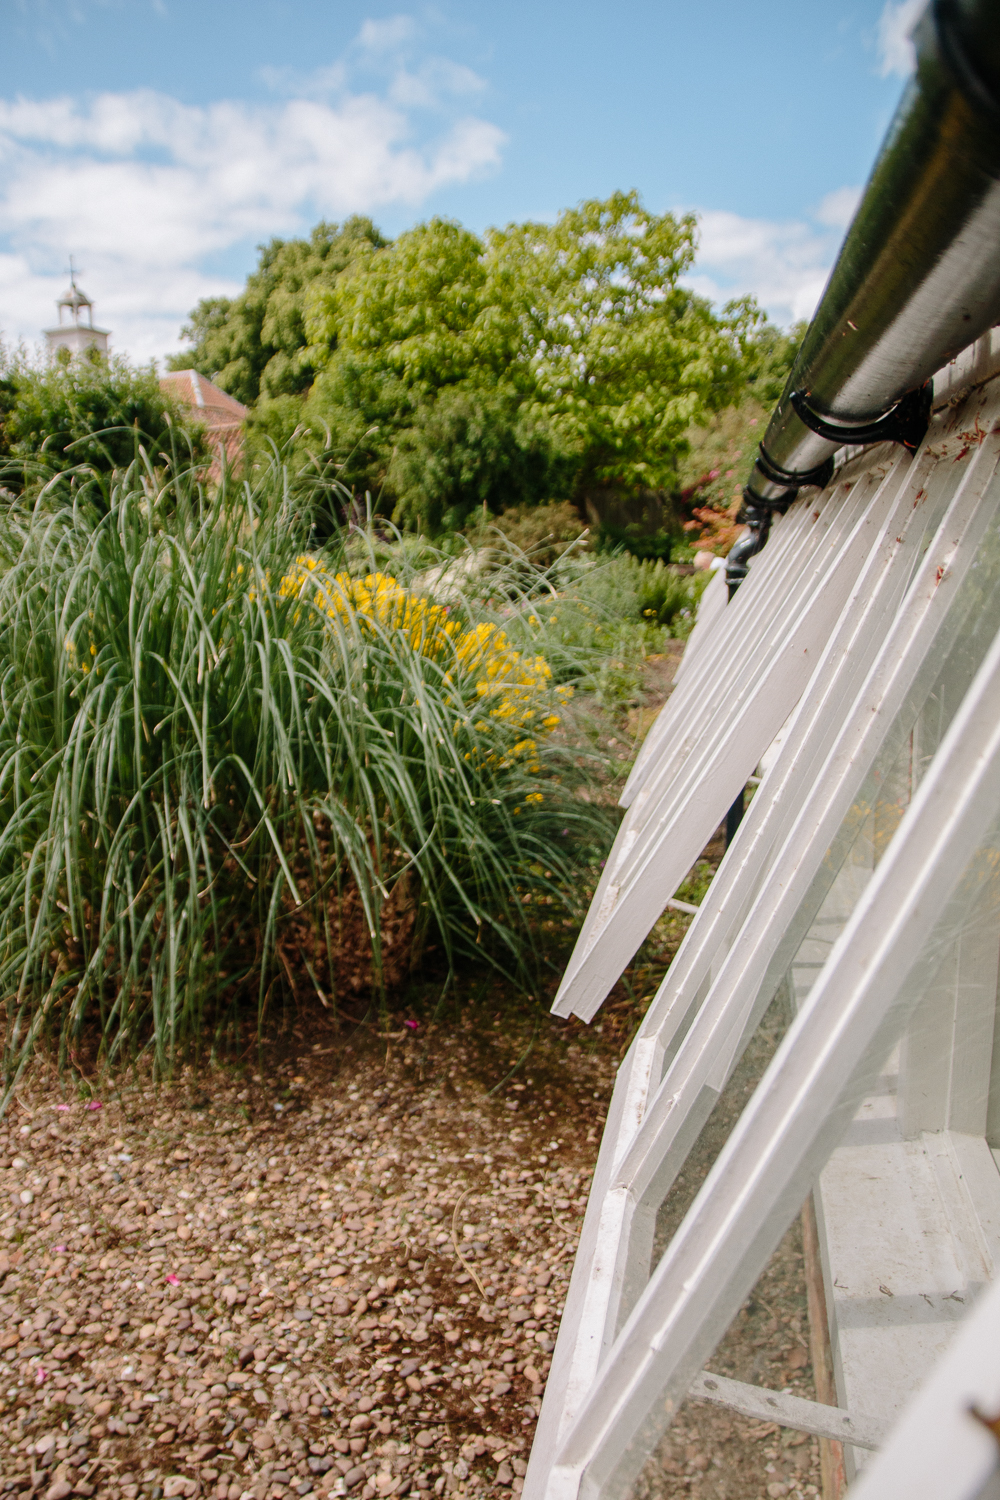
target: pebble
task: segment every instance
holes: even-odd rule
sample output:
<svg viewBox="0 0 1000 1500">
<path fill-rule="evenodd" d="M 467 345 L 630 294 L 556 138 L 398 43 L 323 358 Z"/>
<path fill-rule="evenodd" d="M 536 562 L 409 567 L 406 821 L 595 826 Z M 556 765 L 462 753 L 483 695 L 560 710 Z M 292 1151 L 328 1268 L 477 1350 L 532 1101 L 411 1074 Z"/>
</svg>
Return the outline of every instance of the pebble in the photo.
<svg viewBox="0 0 1000 1500">
<path fill-rule="evenodd" d="M 190 1108 L 193 1081 L 167 1091 L 129 1085 L 96 1112 L 30 1080 L 19 1093 L 33 1113 L 27 1134 L 9 1116 L 0 1126 L 0 1173 L 9 1212 L 0 1214 L 0 1350 L 9 1378 L 0 1385 L 0 1478 L 25 1476 L 38 1465 L 46 1500 L 87 1494 L 113 1500 L 196 1495 L 254 1500 L 262 1483 L 290 1494 L 345 1492 L 372 1500 L 408 1493 L 434 1500 L 455 1486 L 488 1489 L 496 1468 L 526 1460 L 584 1207 L 595 1145 L 541 1166 L 525 1109 L 514 1134 L 498 1103 L 415 1082 L 401 1067 L 387 1078 L 381 1054 L 313 1084 L 262 1080 L 242 1086 L 221 1073 L 197 1080 L 206 1104 Z M 297 1106 L 276 1119 L 267 1101 L 277 1088 L 291 1088 Z M 451 1223 L 460 1197 L 462 1209 L 457 1257 Z M 553 1124 L 538 1125 L 548 1147 Z"/>
</svg>

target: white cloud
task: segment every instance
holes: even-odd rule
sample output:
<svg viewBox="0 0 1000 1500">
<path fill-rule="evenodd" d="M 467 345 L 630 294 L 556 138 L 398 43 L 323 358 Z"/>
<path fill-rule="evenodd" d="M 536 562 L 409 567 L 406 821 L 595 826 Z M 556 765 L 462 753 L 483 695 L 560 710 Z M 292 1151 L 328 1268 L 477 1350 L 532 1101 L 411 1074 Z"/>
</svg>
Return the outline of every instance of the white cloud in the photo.
<svg viewBox="0 0 1000 1500">
<path fill-rule="evenodd" d="M 837 229 L 846 230 L 853 218 L 862 194 L 862 188 L 845 186 L 827 193 L 819 204 L 814 216 L 819 223 Z"/>
<path fill-rule="evenodd" d="M 358 36 L 358 46 L 373 53 L 395 52 L 413 38 L 416 31 L 416 24 L 412 17 L 403 14 L 378 21 L 370 19 L 363 23 Z"/>
<path fill-rule="evenodd" d="M 812 316 L 826 283 L 840 241 L 842 229 L 851 217 L 859 195 L 855 188 L 842 188 L 826 196 L 810 221 L 776 221 L 748 218 L 722 211 L 699 211 L 699 249 L 695 267 L 685 282 L 695 290 L 718 304 L 750 292 L 775 321 L 783 325 Z"/>
<path fill-rule="evenodd" d="M 415 72 L 400 67 L 394 76 L 390 91 L 390 97 L 394 103 L 403 107 L 429 108 L 434 106 L 435 101 L 444 95 L 457 97 L 472 95 L 481 92 L 485 86 L 483 80 L 471 69 L 440 58 L 426 60 Z"/>
<path fill-rule="evenodd" d="M 306 231 L 317 219 L 403 206 L 416 209 L 440 187 L 469 180 L 498 166 L 505 137 L 495 125 L 462 109 L 461 100 L 483 86 L 475 74 L 441 59 L 424 58 L 408 69 L 397 59 L 379 90 L 349 91 L 349 66 L 338 62 L 307 79 L 293 97 L 262 105 L 229 100 L 196 107 L 151 90 L 38 100 L 0 99 L 0 329 L 6 339 L 34 341 L 66 279 L 62 269 L 71 250 L 83 267 L 82 282 L 98 305 L 98 319 L 113 329 L 113 345 L 143 359 L 175 349 L 177 330 L 198 297 L 237 292 L 238 286 L 206 270 L 208 260 L 252 240 Z M 388 22 L 367 23 L 351 55 L 400 47 L 412 36 L 403 16 Z"/>
<path fill-rule="evenodd" d="M 878 35 L 877 40 L 880 74 L 884 77 L 895 75 L 905 77 L 913 71 L 915 64 L 915 54 L 911 34 L 916 23 L 926 8 L 927 0 L 886 0 L 878 25 Z"/>
</svg>

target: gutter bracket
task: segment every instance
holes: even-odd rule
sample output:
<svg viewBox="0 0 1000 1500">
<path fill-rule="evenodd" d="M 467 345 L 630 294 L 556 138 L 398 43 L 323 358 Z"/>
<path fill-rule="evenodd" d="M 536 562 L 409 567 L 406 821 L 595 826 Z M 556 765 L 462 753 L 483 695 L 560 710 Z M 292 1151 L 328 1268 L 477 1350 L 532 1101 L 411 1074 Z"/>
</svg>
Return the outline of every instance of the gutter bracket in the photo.
<svg viewBox="0 0 1000 1500">
<path fill-rule="evenodd" d="M 863 425 L 846 425 L 827 420 L 811 410 L 803 391 L 793 391 L 788 399 L 797 416 L 813 432 L 826 441 L 842 446 L 857 446 L 884 441 L 898 442 L 911 454 L 916 452 L 926 433 L 930 420 L 933 391 L 932 381 L 928 381 L 922 386 L 906 394 L 883 416 Z M 793 472 L 783 469 L 771 459 L 761 443 L 755 465 L 770 483 L 786 487 L 787 493 L 779 500 L 764 500 L 748 487 L 744 491 L 744 503 L 738 518 L 750 528 L 736 543 L 728 555 L 726 573 L 730 601 L 747 575 L 749 560 L 766 544 L 772 510 L 784 512 L 796 497 L 799 488 L 807 485 L 822 489 L 828 485 L 834 475 L 834 459 L 832 455 L 823 463 L 808 471 Z"/>
<path fill-rule="evenodd" d="M 822 418 L 809 407 L 805 393 L 797 390 L 790 393 L 790 402 L 801 421 L 821 438 L 839 445 L 855 446 L 883 441 L 898 442 L 912 454 L 916 451 L 923 439 L 930 421 L 933 384 L 929 381 L 915 390 L 907 393 L 886 413 L 872 422 L 862 425 L 844 425 Z"/>
<path fill-rule="evenodd" d="M 834 463 L 832 456 L 813 469 L 795 472 L 784 469 L 773 461 L 760 443 L 758 451 L 757 465 L 768 480 L 774 484 L 788 488 L 792 492 L 778 500 L 764 500 L 755 496 L 749 488 L 744 492 L 749 504 L 752 500 L 758 505 L 766 505 L 771 509 L 784 512 L 795 498 L 798 488 L 808 486 L 823 490 L 833 477 Z"/>
</svg>

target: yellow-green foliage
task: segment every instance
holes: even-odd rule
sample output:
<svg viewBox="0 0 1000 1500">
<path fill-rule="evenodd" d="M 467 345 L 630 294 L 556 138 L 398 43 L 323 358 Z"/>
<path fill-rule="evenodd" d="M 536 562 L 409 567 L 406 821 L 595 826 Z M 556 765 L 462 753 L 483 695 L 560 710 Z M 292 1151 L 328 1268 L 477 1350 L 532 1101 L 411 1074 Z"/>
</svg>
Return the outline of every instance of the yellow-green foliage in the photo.
<svg viewBox="0 0 1000 1500">
<path fill-rule="evenodd" d="M 345 570 L 332 575 L 319 557 L 302 554 L 280 581 L 278 591 L 280 597 L 294 597 L 330 620 L 354 629 L 364 627 L 405 637 L 413 650 L 445 668 L 444 683 L 455 685 L 454 706 L 465 710 L 453 723 L 453 733 L 489 731 L 490 726 L 482 714 L 511 730 L 549 733 L 559 725 L 559 716 L 552 711 L 551 686 L 552 672 L 544 656 L 516 651 L 505 633 L 495 622 L 483 620 L 466 628 L 448 607 L 403 587 L 394 577 L 376 571 L 358 579 Z M 523 737 L 506 746 L 498 761 L 491 748 L 486 754 L 491 763 L 509 765 L 515 758 L 524 757 L 538 770 L 535 739 Z M 564 699 L 572 690 L 564 686 L 556 691 Z"/>
</svg>

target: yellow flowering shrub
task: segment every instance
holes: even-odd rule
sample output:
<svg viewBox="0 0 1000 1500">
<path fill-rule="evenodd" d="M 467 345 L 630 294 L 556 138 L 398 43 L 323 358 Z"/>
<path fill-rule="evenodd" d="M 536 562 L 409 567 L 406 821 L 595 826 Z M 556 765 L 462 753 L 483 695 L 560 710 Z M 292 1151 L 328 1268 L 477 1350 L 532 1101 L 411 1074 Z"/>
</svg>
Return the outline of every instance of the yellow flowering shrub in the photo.
<svg viewBox="0 0 1000 1500">
<path fill-rule="evenodd" d="M 406 588 L 390 575 L 375 572 L 358 579 L 343 571 L 332 575 L 316 557 L 302 554 L 277 587 L 278 596 L 300 598 L 331 619 L 363 625 L 367 622 L 387 633 L 401 632 L 416 651 L 447 666 L 446 680 L 473 682 L 481 713 L 470 724 L 477 732 L 490 729 L 490 719 L 510 729 L 551 733 L 561 722 L 557 713 L 546 711 L 551 697 L 551 669 L 543 656 L 517 651 L 499 625 L 484 621 L 468 629 L 450 615 L 450 609 Z M 525 735 L 505 755 L 531 761 L 536 751 L 535 739 Z M 559 688 L 556 695 L 565 699 L 573 689 Z M 456 731 L 471 721 L 467 718 L 456 725 Z"/>
</svg>

